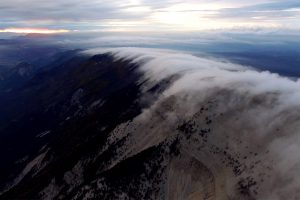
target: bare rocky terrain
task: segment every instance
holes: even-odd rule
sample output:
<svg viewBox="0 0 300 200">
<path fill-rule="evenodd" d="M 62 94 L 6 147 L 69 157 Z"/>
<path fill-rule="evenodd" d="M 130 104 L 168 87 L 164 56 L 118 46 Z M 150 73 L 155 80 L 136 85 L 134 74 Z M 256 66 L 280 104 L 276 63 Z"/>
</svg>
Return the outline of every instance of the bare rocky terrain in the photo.
<svg viewBox="0 0 300 200">
<path fill-rule="evenodd" d="M 291 173 L 298 170 L 298 164 L 292 165 L 290 169 L 283 164 L 286 153 L 293 153 L 297 148 L 286 151 L 291 143 L 291 138 L 296 140 L 300 124 L 298 103 L 285 104 L 284 96 L 279 89 L 271 87 L 271 80 L 278 79 L 283 83 L 292 85 L 296 83 L 267 73 L 263 74 L 234 65 L 203 59 L 198 60 L 200 66 L 184 69 L 180 68 L 181 62 L 169 64 L 165 58 L 137 57 L 129 58 L 123 55 L 110 53 L 91 55 L 74 52 L 65 54 L 47 70 L 42 70 L 33 75 L 20 87 L 16 88 L 0 101 L 4 103 L 0 132 L 0 155 L 4 161 L 0 169 L 0 199 L 139 199 L 194 200 L 285 199 L 297 199 L 299 194 L 297 182 L 298 178 Z M 246 76 L 251 78 L 241 80 L 240 76 Z M 270 81 L 261 81 L 270 76 Z M 284 188 L 281 183 L 287 183 Z M 221 76 L 219 71 L 224 72 Z"/>
</svg>

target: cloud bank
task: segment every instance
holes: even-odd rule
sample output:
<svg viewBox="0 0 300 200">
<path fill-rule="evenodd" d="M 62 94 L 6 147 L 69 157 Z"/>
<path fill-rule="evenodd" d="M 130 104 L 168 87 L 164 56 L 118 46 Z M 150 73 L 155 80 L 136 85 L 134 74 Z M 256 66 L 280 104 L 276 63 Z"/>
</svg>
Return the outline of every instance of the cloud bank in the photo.
<svg viewBox="0 0 300 200">
<path fill-rule="evenodd" d="M 200 161 L 211 171 L 215 178 L 217 199 L 262 199 L 266 200 L 295 199 L 299 198 L 300 171 L 300 137 L 299 133 L 300 127 L 300 80 L 292 80 L 267 72 L 258 72 L 243 66 L 169 51 L 126 48 L 122 49 L 108 50 L 118 59 L 128 59 L 141 65 L 139 70 L 144 74 L 140 82 L 146 83 L 141 91 L 144 96 L 153 85 L 161 84 L 163 80 L 172 79 L 171 84 L 153 99 L 150 107 L 146 109 L 137 117 L 127 124 L 117 128 L 114 137 L 120 137 L 120 133 L 130 133 L 131 143 L 127 145 L 132 148 L 124 153 L 121 157 L 127 157 L 137 153 L 150 146 L 156 145 L 168 138 L 176 137 L 180 138 L 180 147 L 182 151 Z M 191 127 L 190 131 L 183 131 L 177 127 L 181 124 L 187 124 Z M 203 128 L 210 131 L 203 133 Z M 146 95 L 144 100 L 150 101 Z"/>
</svg>

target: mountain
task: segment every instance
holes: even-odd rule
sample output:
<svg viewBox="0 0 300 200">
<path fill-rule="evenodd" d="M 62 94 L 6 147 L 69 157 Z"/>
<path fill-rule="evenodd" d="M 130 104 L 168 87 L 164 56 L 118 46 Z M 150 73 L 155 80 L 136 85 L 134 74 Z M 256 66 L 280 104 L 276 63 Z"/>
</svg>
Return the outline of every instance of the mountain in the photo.
<svg viewBox="0 0 300 200">
<path fill-rule="evenodd" d="M 48 71 L 39 73 L 18 90 L 14 92 L 14 96 L 3 100 L 2 104 L 7 105 L 1 109 L 7 112 L 0 112 L 11 114 L 4 119 L 1 128 L 1 158 L 4 158 L 6 165 L 1 166 L 2 187 L 13 175 L 9 172 L 18 172 L 19 169 L 27 165 L 26 173 L 21 172 L 22 180 L 17 186 L 7 193 L 8 197 L 13 194 L 25 195 L 18 197 L 27 198 L 33 198 L 38 190 L 29 191 L 30 184 L 26 181 L 26 177 L 28 178 L 38 172 L 33 172 L 35 167 L 28 169 L 28 164 L 33 165 L 29 161 L 35 157 L 41 157 L 45 152 L 39 152 L 43 146 L 45 151 L 50 147 L 56 158 L 48 160 L 50 168 L 42 172 L 37 177 L 41 182 L 39 185 L 43 187 L 42 181 L 49 184 L 45 177 L 51 178 L 56 173 L 61 173 L 70 169 L 74 163 L 79 161 L 83 157 L 95 152 L 100 147 L 109 131 L 118 124 L 136 115 L 139 111 L 139 107 L 135 105 L 134 101 L 137 97 L 138 93 L 135 83 L 137 75 L 133 72 L 135 67 L 134 65 L 130 66 L 127 62 L 113 62 L 112 56 L 106 55 L 100 55 L 87 59 L 80 56 L 72 58 L 64 63 L 59 65 Z M 16 163 L 15 161 L 23 157 L 26 159 Z M 20 176 L 12 182 L 19 182 Z M 29 180 L 34 184 L 34 179 L 30 178 Z M 122 104 L 119 103 L 119 99 L 122 99 Z"/>
<path fill-rule="evenodd" d="M 24 62 L 14 69 L 20 77 L 30 74 L 26 80 L 12 91 L 1 97 L 0 117 L 0 199 L 208 199 L 250 199 L 280 199 L 297 195 L 297 186 L 298 175 L 282 165 L 287 154 L 293 156 L 298 148 L 286 150 L 295 139 L 299 130 L 298 103 L 288 103 L 297 97 L 296 82 L 265 72 L 257 72 L 239 65 L 186 55 L 167 53 L 161 50 L 127 49 L 96 53 L 77 51 L 69 51 L 57 54 L 47 66 L 30 75 L 32 66 Z M 289 88 L 289 96 L 281 88 L 273 87 L 275 82 Z M 297 171 L 297 166 L 291 163 L 291 167 Z"/>
<path fill-rule="evenodd" d="M 58 64 L 57 62 L 61 62 L 59 58 L 61 57 L 68 58 L 66 55 L 73 56 L 72 54 L 79 50 L 70 50 L 58 45 L 45 42 L 44 36 L 32 35 L 34 36 L 30 36 L 22 37 L 22 36 L 10 39 L 0 40 L 0 95 L 3 96 L 17 88 L 27 81 L 28 81 L 37 73 L 43 70 L 48 69 Z M 39 36 L 41 39 L 39 40 Z"/>
</svg>

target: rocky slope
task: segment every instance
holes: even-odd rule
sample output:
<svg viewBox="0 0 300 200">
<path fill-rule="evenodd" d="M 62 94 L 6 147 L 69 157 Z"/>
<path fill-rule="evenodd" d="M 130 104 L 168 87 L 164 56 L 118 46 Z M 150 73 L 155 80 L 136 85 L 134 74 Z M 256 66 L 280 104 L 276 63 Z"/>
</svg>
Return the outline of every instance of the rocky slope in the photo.
<svg viewBox="0 0 300 200">
<path fill-rule="evenodd" d="M 285 151 L 292 142 L 289 138 L 298 139 L 297 133 L 300 125 L 298 103 L 286 103 L 282 98 L 288 95 L 271 85 L 275 81 L 286 85 L 290 88 L 296 87 L 298 83 L 266 73 L 255 72 L 240 66 L 183 55 L 164 53 L 134 53 L 127 51 L 93 55 L 77 54 L 59 62 L 48 70 L 38 73 L 28 81 L 10 97 L 2 100 L 4 116 L 0 128 L 0 155 L 5 164 L 1 165 L 0 172 L 1 199 L 167 199 L 171 200 L 196 199 L 285 199 L 298 199 L 298 177 L 291 173 L 299 168 L 297 163 L 285 166 L 283 157 L 296 151 L 298 147 Z M 296 89 L 288 90 L 290 102 L 298 94 Z M 280 182 L 285 182 L 284 188 Z"/>
</svg>

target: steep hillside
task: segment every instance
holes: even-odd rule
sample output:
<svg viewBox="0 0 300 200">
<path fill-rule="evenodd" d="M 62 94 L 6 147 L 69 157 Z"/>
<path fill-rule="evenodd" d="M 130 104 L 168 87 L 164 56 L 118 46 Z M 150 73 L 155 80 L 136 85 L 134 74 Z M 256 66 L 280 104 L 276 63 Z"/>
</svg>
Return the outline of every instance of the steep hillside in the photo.
<svg viewBox="0 0 300 200">
<path fill-rule="evenodd" d="M 60 57 L 55 65 L 37 73 L 12 94 L 2 100 L 2 109 L 3 116 L 0 128 L 0 156 L 4 163 L 0 167 L 1 199 L 167 199 L 171 200 L 212 199 L 297 199 L 299 174 L 295 173 L 299 168 L 296 153 L 299 149 L 299 102 L 297 102 L 299 81 L 294 81 L 266 72 L 257 72 L 239 65 L 185 55 L 155 50 L 135 49 L 112 50 L 101 54 L 89 54 L 93 51 Z M 293 162 L 286 160 L 288 155 L 295 158 Z"/>
</svg>

